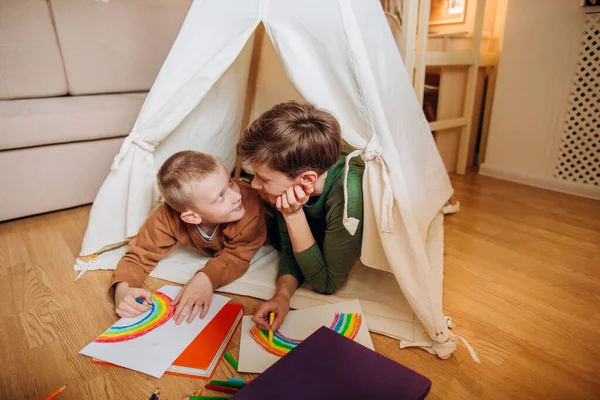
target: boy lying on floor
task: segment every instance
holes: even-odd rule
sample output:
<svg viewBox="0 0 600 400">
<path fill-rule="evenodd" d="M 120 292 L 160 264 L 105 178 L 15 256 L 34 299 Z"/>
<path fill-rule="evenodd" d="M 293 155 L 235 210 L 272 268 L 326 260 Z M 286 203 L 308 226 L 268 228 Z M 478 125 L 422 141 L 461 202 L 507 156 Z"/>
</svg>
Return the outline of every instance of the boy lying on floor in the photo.
<svg viewBox="0 0 600 400">
<path fill-rule="evenodd" d="M 149 305 L 136 303 L 136 298 L 141 297 L 151 304 L 151 292 L 140 287 L 147 274 L 153 270 L 159 261 L 170 253 L 178 242 L 213 254 L 213 258 L 189 280 L 173 302 L 177 307 L 174 317 L 177 324 L 181 323 L 188 313 L 187 323 L 191 322 L 202 309 L 200 318 L 204 318 L 209 308 L 214 289 L 227 284 L 242 276 L 248 270 L 250 260 L 263 244 L 266 238 L 266 226 L 263 206 L 259 194 L 246 184 L 233 179 L 217 157 L 194 151 L 182 151 L 171 156 L 161 167 L 157 175 L 159 189 L 165 201 L 152 212 L 136 237 L 130 241 L 128 251 L 119 261 L 110 284 L 110 292 L 114 291 L 116 313 L 122 317 L 135 317 L 150 309 Z"/>
</svg>

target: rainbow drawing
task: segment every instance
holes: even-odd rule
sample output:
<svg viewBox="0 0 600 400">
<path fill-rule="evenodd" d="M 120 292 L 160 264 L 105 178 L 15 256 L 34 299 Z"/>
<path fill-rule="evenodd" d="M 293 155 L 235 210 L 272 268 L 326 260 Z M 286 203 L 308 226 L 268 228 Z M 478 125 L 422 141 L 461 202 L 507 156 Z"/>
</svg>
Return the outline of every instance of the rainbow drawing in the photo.
<svg viewBox="0 0 600 400">
<path fill-rule="evenodd" d="M 274 332 L 272 344 L 268 339 L 268 331 L 260 329 L 253 325 L 249 333 L 253 340 L 258 344 L 266 351 L 277 356 L 284 356 L 302 342 L 302 340 L 292 339 L 285 336 L 279 331 Z M 329 328 L 334 331 L 350 339 L 354 340 L 360 328 L 362 321 L 362 315 L 357 313 L 336 313 L 333 321 Z"/>
<path fill-rule="evenodd" d="M 334 320 L 331 324 L 330 329 L 350 339 L 354 340 L 360 328 L 362 321 L 362 314 L 352 313 L 348 314 L 344 313 L 336 313 Z"/>
<path fill-rule="evenodd" d="M 172 298 L 161 292 L 154 292 L 152 296 L 152 305 L 150 310 L 146 316 L 140 320 L 130 325 L 122 326 L 113 326 L 93 341 L 99 343 L 111 343 L 127 341 L 143 336 L 167 322 L 173 315 L 175 311 L 175 307 L 171 306 Z"/>
</svg>

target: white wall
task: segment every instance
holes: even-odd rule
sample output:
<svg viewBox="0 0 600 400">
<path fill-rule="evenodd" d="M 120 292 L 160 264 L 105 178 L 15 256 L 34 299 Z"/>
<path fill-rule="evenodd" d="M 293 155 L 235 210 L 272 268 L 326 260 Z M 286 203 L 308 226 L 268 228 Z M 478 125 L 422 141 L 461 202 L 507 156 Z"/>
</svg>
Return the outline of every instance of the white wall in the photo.
<svg viewBox="0 0 600 400">
<path fill-rule="evenodd" d="M 585 8 L 580 7 L 580 2 L 575 0 L 511 0 L 508 5 L 502 52 L 499 67 L 490 125 L 490 132 L 485 161 L 480 170 L 482 174 L 565 192 L 600 198 L 600 188 L 589 185 L 577 184 L 553 178 L 566 113 L 569 94 L 576 67 L 580 36 L 583 26 Z"/>
</svg>

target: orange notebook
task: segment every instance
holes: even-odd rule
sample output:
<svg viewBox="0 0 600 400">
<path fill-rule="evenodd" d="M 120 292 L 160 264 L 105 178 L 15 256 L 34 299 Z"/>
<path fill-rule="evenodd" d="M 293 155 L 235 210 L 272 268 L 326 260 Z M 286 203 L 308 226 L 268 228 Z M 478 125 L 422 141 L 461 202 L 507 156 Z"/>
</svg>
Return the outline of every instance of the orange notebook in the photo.
<svg viewBox="0 0 600 400">
<path fill-rule="evenodd" d="M 227 303 L 213 319 L 181 354 L 166 371 L 165 374 L 183 376 L 192 378 L 207 379 L 211 378 L 218 363 L 222 357 L 233 335 L 243 316 L 243 306 L 239 304 L 235 304 Z M 93 364 L 116 366 L 113 364 L 101 361 L 96 359 L 91 359 Z"/>
</svg>

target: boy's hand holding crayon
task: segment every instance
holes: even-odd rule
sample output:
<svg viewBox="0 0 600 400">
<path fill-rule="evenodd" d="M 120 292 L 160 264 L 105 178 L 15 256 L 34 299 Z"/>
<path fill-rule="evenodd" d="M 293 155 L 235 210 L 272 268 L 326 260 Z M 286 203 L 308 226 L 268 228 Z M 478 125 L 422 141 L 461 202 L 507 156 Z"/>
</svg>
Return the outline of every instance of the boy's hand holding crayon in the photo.
<svg viewBox="0 0 600 400">
<path fill-rule="evenodd" d="M 191 278 L 179 293 L 172 304 L 177 306 L 174 316 L 175 321 L 178 326 L 180 324 L 189 313 L 186 323 L 191 323 L 201 310 L 200 318 L 204 318 L 208 312 L 212 298 L 213 292 L 213 287 L 211 281 L 205 273 L 200 272 Z"/>
<path fill-rule="evenodd" d="M 152 293 L 148 290 L 141 288 L 131 288 L 127 282 L 119 282 L 115 288 L 115 310 L 118 315 L 123 318 L 134 318 L 149 310 L 152 303 Z M 142 298 L 142 302 L 135 300 L 138 298 Z"/>
</svg>

